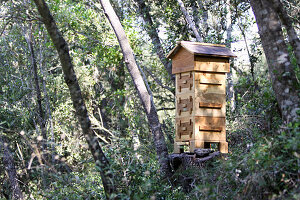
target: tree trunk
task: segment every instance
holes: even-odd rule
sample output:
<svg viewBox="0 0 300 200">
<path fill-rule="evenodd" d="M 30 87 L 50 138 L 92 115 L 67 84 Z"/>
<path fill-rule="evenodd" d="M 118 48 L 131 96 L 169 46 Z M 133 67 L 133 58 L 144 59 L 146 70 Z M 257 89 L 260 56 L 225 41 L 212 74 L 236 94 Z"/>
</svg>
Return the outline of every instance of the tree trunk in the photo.
<svg viewBox="0 0 300 200">
<path fill-rule="evenodd" d="M 31 25 L 30 25 L 27 36 L 25 36 L 30 52 L 31 61 L 34 77 L 34 83 L 36 95 L 37 96 L 38 112 L 37 120 L 40 128 L 42 137 L 43 137 L 41 141 L 41 148 L 42 146 L 43 150 L 46 150 L 47 146 L 46 144 L 47 140 L 47 132 L 45 126 L 44 112 L 42 106 L 42 99 L 40 87 L 39 82 L 38 71 L 36 59 L 34 50 L 33 45 L 32 38 L 32 34 Z"/>
<path fill-rule="evenodd" d="M 250 66 L 250 70 L 252 78 L 253 83 L 255 80 L 254 69 L 255 65 L 253 61 L 252 56 L 250 52 L 246 36 L 244 29 L 243 31 L 240 25 L 239 27 L 242 33 L 242 35 L 244 40 L 247 53 L 249 58 Z"/>
<path fill-rule="evenodd" d="M 200 11 L 196 1 L 192 1 L 190 2 L 191 6 L 193 15 L 194 23 L 195 21 L 195 27 L 198 29 L 196 30 L 201 30 L 201 24 L 200 20 L 199 15 L 198 15 Z M 203 35 L 202 36 L 203 38 Z"/>
<path fill-rule="evenodd" d="M 51 111 L 49 98 L 46 86 L 46 82 L 44 78 L 46 77 L 45 74 L 44 68 L 44 64 L 43 53 L 42 45 L 40 42 L 40 70 L 42 78 L 41 81 L 42 79 L 43 90 L 46 107 L 46 111 L 47 111 L 48 118 L 50 125 L 50 130 L 51 140 L 50 138 L 51 144 L 51 149 L 53 154 L 55 152 L 55 148 L 54 141 L 55 143 L 54 137 L 53 122 L 52 113 Z M 51 160 L 54 161 L 54 158 Z"/>
<path fill-rule="evenodd" d="M 271 0 L 273 4 L 275 10 L 278 14 L 280 18 L 282 23 L 286 28 L 289 42 L 293 49 L 295 56 L 297 60 L 298 67 L 300 67 L 300 41 L 296 32 L 293 26 L 293 22 L 288 15 L 283 5 L 280 0 Z"/>
<path fill-rule="evenodd" d="M 110 165 L 101 148 L 98 137 L 94 133 L 91 128 L 91 124 L 84 101 L 82 96 L 80 87 L 78 83 L 72 62 L 69 52 L 69 48 L 68 45 L 59 31 L 54 19 L 53 18 L 47 5 L 44 0 L 34 0 L 40 14 L 53 43 L 59 55 L 60 60 L 62 67 L 64 75 L 65 81 L 68 86 L 75 111 L 80 124 L 84 135 L 96 163 L 99 169 L 103 185 L 106 195 L 107 199 L 109 199 L 113 193 L 116 193 L 116 188 L 114 187 L 112 174 L 109 168 Z"/>
<path fill-rule="evenodd" d="M 168 152 L 164 137 L 153 100 L 152 96 L 148 92 L 145 84 L 142 77 L 137 65 L 131 48 L 123 28 L 109 1 L 107 0 L 99 0 L 103 8 L 104 12 L 108 19 L 116 35 L 123 53 L 123 54 L 127 68 L 130 74 L 143 106 L 147 117 L 149 125 L 152 131 L 153 138 L 160 165 L 161 172 L 164 177 L 171 175 L 171 169 L 168 160 Z"/>
<path fill-rule="evenodd" d="M 175 77 L 172 73 L 172 64 L 166 59 L 164 50 L 160 41 L 158 34 L 157 26 L 153 23 L 152 17 L 150 13 L 150 9 L 148 5 L 146 5 L 144 0 L 135 0 L 138 5 L 138 9 L 140 14 L 143 18 L 146 24 L 146 29 L 151 39 L 152 43 L 155 48 L 157 54 L 160 60 L 164 66 L 168 73 L 170 77 L 173 82 L 174 85 L 175 83 Z"/>
<path fill-rule="evenodd" d="M 178 4 L 179 4 L 180 8 L 183 13 L 188 24 L 195 35 L 196 38 L 198 42 L 202 42 L 202 39 L 196 27 L 195 28 L 195 24 L 191 18 L 191 16 L 190 16 L 185 8 L 185 7 L 182 1 L 181 0 L 177 0 Z"/>
<path fill-rule="evenodd" d="M 204 41 L 206 37 L 207 36 L 209 27 L 208 26 L 208 12 L 207 8 L 203 5 L 203 0 L 197 0 L 197 3 L 200 9 L 203 11 L 202 16 L 202 34 Z"/>
<path fill-rule="evenodd" d="M 249 58 L 250 66 L 250 70 L 252 78 L 253 83 L 255 80 L 254 69 L 255 63 L 253 61 L 252 56 L 250 52 L 246 36 L 245 31 L 245 30 L 242 26 L 239 20 L 238 20 L 237 24 L 240 30 L 244 40 L 245 46 L 247 53 L 247 54 Z"/>
<path fill-rule="evenodd" d="M 235 102 L 235 95 L 233 79 L 232 70 L 232 66 L 229 73 L 227 73 L 227 88 L 226 90 L 228 95 L 227 95 L 229 103 L 230 103 L 230 111 L 232 114 L 235 110 L 236 105 Z M 227 47 L 231 49 L 232 30 L 232 25 L 230 5 L 230 0 L 226 0 L 226 7 L 227 11 L 226 18 L 226 30 L 227 28 L 226 33 L 227 33 L 226 38 L 226 43 Z M 233 66 L 234 64 L 233 60 L 230 65 Z"/>
<path fill-rule="evenodd" d="M 18 199 L 23 199 L 23 195 L 18 182 L 17 178 L 17 174 L 13 158 L 9 149 L 7 141 L 3 141 L 3 139 L 1 135 L 0 137 L 0 152 L 2 148 L 3 150 L 3 163 L 5 167 L 5 169 L 8 175 L 11 191 L 10 191 L 12 196 L 11 196 L 13 200 Z"/>
<path fill-rule="evenodd" d="M 282 117 L 284 122 L 288 123 L 289 122 L 297 121 L 298 116 L 296 111 L 299 110 L 299 103 L 298 88 L 299 84 L 294 71 L 292 65 L 290 61 L 287 45 L 285 44 L 281 25 L 278 16 L 273 7 L 273 5 L 270 1 L 266 0 L 251 0 L 250 3 L 252 7 L 257 23 L 261 40 L 267 60 L 271 79 L 274 92 L 281 111 Z"/>
</svg>

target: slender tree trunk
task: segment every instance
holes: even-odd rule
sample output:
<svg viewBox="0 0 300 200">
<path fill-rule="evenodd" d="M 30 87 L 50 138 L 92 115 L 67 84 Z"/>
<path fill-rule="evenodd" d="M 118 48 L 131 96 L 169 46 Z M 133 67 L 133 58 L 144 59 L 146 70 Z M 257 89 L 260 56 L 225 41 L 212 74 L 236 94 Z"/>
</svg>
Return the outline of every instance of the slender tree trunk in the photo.
<svg viewBox="0 0 300 200">
<path fill-rule="evenodd" d="M 11 191 L 10 190 L 11 196 L 11 197 L 13 200 L 18 199 L 23 199 L 23 195 L 18 182 L 17 178 L 17 174 L 13 158 L 9 149 L 7 141 L 2 141 L 4 140 L 2 136 L 0 134 L 0 152 L 2 148 L 3 150 L 3 163 L 5 167 L 5 169 L 8 175 Z"/>
<path fill-rule="evenodd" d="M 193 0 L 189 3 L 191 3 L 192 13 L 193 11 L 193 17 L 195 24 L 195 25 L 197 29 L 197 30 L 201 30 L 201 24 L 200 19 L 198 13 L 199 15 L 199 11 L 200 12 L 196 1 Z M 203 39 L 203 34 L 202 37 Z"/>
<path fill-rule="evenodd" d="M 227 75 L 227 93 L 228 99 L 230 103 L 230 110 L 232 114 L 235 110 L 236 105 L 235 102 L 235 93 L 233 79 L 232 71 L 232 67 L 231 66 L 229 74 L 228 72 Z M 226 0 L 226 6 L 227 12 L 226 17 L 227 29 L 226 34 L 227 32 L 226 39 L 226 43 L 228 48 L 231 48 L 232 30 L 231 9 L 230 11 L 230 0 Z M 230 65 L 233 66 L 235 64 L 232 61 Z"/>
<path fill-rule="evenodd" d="M 188 13 L 185 7 L 183 2 L 181 1 L 183 0 L 177 0 L 178 4 L 179 4 L 180 8 L 183 13 L 188 24 L 195 35 L 196 38 L 198 42 L 202 42 L 203 41 L 196 27 L 194 22 L 193 21 L 191 17 Z"/>
<path fill-rule="evenodd" d="M 238 22 L 238 26 L 241 32 L 245 43 L 245 47 L 247 52 L 247 54 L 249 58 L 250 66 L 250 70 L 253 82 L 255 81 L 254 68 L 255 65 L 254 64 L 249 48 L 245 32 L 245 30 L 241 27 L 240 22 Z"/>
<path fill-rule="evenodd" d="M 247 40 L 246 35 L 244 31 L 242 31 L 242 34 L 244 39 L 245 45 L 249 59 L 250 65 L 250 70 L 252 78 L 253 83 L 255 80 L 254 69 L 255 65 L 253 61 L 252 56 L 250 52 Z"/>
<path fill-rule="evenodd" d="M 203 11 L 202 16 L 202 28 L 203 26 L 202 31 L 203 39 L 205 40 L 206 35 L 207 37 L 208 31 L 208 12 L 207 8 L 203 5 L 203 0 L 197 0 L 197 3 L 200 9 Z"/>
<path fill-rule="evenodd" d="M 257 23 L 261 40 L 267 60 L 271 79 L 274 92 L 275 92 L 276 98 L 280 108 L 283 120 L 285 123 L 296 121 L 298 120 L 297 110 L 299 110 L 299 99 L 298 92 L 299 83 L 296 77 L 295 72 L 289 58 L 289 53 L 283 37 L 282 28 L 278 16 L 273 7 L 271 1 L 267 0 L 251 0 L 250 3 L 252 7 Z"/>
<path fill-rule="evenodd" d="M 282 23 L 286 28 L 289 42 L 293 49 L 295 56 L 297 60 L 298 67 L 300 67 L 300 41 L 298 36 L 293 26 L 293 22 L 288 15 L 288 14 L 285 9 L 283 4 L 282 4 L 280 0 L 271 0 L 273 4 L 275 10 L 278 14 L 280 18 Z"/>
<path fill-rule="evenodd" d="M 244 40 L 245 46 L 249 60 L 250 64 L 250 70 L 253 82 L 255 81 L 255 77 L 254 72 L 255 63 L 252 58 L 252 57 L 248 44 L 246 35 L 245 30 L 241 24 L 239 15 L 238 12 L 239 14 L 238 8 L 239 10 L 238 5 L 239 3 L 235 1 L 233 4 L 235 9 L 235 20 L 237 20 L 237 25 L 240 30 Z"/>
<path fill-rule="evenodd" d="M 159 37 L 158 34 L 157 26 L 154 23 L 152 19 L 152 17 L 150 13 L 150 9 L 148 5 L 146 5 L 144 0 L 135 0 L 138 5 L 138 9 L 140 14 L 143 18 L 146 24 L 146 29 L 151 39 L 153 45 L 160 60 L 164 66 L 174 84 L 175 84 L 175 77 L 172 73 L 172 66 L 171 62 L 168 61 L 165 56 L 165 52 L 163 48 Z"/>
<path fill-rule="evenodd" d="M 52 154 L 55 152 L 54 139 L 53 121 L 49 98 L 46 86 L 46 82 L 44 78 L 46 77 L 45 74 L 44 66 L 44 62 L 42 50 L 42 44 L 40 44 L 40 70 L 42 78 L 41 81 L 42 79 L 43 90 L 46 107 L 48 118 L 50 125 L 51 142 L 51 146 Z M 52 163 L 54 160 L 54 158 L 52 158 Z M 54 157 L 53 155 L 52 157 Z"/>
<path fill-rule="evenodd" d="M 37 96 L 38 112 L 37 120 L 41 131 L 41 134 L 43 138 L 41 142 L 41 147 L 44 149 L 42 150 L 46 150 L 47 134 L 46 127 L 45 129 L 45 124 L 44 113 L 42 105 L 42 97 L 39 82 L 38 71 L 35 53 L 34 51 L 32 39 L 32 35 L 31 24 L 28 31 L 28 35 L 25 37 L 30 51 L 31 62 L 34 76 L 34 83 L 36 95 Z"/>
<path fill-rule="evenodd" d="M 154 142 L 160 165 L 161 172 L 164 177 L 171 175 L 171 169 L 168 160 L 168 152 L 164 137 L 158 117 L 156 109 L 152 97 L 147 90 L 146 86 L 139 70 L 129 43 L 124 30 L 122 26 L 109 1 L 107 0 L 99 0 L 103 8 L 104 12 L 108 19 L 118 39 L 120 46 L 122 50 L 126 65 L 129 72 L 133 80 L 133 82 L 140 98 L 146 114 L 150 128 L 151 128 Z"/>
<path fill-rule="evenodd" d="M 106 195 L 107 199 L 109 199 L 113 193 L 116 193 L 116 189 L 113 183 L 113 176 L 109 168 L 110 166 L 109 162 L 102 150 L 98 138 L 92 130 L 91 128 L 91 124 L 83 97 L 82 96 L 81 90 L 77 80 L 72 61 L 69 53 L 69 49 L 68 45 L 59 31 L 54 19 L 53 18 L 47 5 L 44 0 L 34 0 L 35 3 L 44 23 L 54 45 L 58 53 L 62 67 L 64 75 L 65 81 L 68 86 L 75 111 L 80 124 L 84 135 L 96 163 L 99 169 L 103 185 Z"/>
</svg>

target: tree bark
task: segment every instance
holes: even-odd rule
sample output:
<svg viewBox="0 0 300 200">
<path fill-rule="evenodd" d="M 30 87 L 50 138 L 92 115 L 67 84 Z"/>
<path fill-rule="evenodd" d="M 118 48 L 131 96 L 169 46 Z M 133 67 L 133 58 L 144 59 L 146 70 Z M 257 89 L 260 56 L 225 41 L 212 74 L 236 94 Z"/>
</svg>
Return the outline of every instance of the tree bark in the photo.
<svg viewBox="0 0 300 200">
<path fill-rule="evenodd" d="M 134 84 L 140 98 L 146 114 L 150 128 L 151 128 L 154 143 L 158 157 L 160 165 L 160 169 L 163 177 L 171 176 L 171 169 L 168 160 L 168 152 L 164 137 L 153 100 L 152 96 L 149 93 L 144 82 L 135 60 L 134 55 L 127 38 L 124 30 L 122 26 L 109 1 L 107 0 L 100 0 L 103 9 L 105 14 L 109 21 L 117 37 L 120 46 L 122 50 L 126 65 Z"/>
<path fill-rule="evenodd" d="M 182 0 L 177 0 L 178 4 L 179 4 L 180 8 L 183 13 L 188 24 L 195 35 L 196 38 L 198 42 L 202 42 L 203 41 L 196 27 L 195 28 L 195 24 L 191 18 L 191 16 L 190 16 L 185 8 L 184 4 L 183 4 Z"/>
<path fill-rule="evenodd" d="M 68 45 L 61 34 L 53 18 L 47 5 L 44 0 L 34 0 L 35 3 L 44 23 L 54 45 L 58 53 L 59 57 L 62 67 L 65 81 L 69 89 L 74 108 L 75 108 L 76 114 L 82 129 L 84 135 L 96 163 L 99 169 L 103 185 L 107 199 L 109 199 L 113 193 L 116 193 L 116 189 L 113 182 L 113 176 L 109 168 L 110 166 L 109 162 L 102 150 L 98 138 L 92 130 L 91 125 L 90 119 L 88 115 L 84 100 L 82 96 L 81 90 L 77 80 L 72 61 L 69 53 L 69 49 Z"/>
<path fill-rule="evenodd" d="M 3 150 L 3 163 L 5 167 L 5 169 L 8 175 L 11 191 L 12 199 L 23 199 L 23 195 L 18 182 L 17 178 L 17 174 L 13 158 L 9 149 L 7 141 L 6 142 L 4 141 L 3 140 L 2 136 L 0 136 L 0 152 L 2 148 Z"/>
<path fill-rule="evenodd" d="M 279 18 L 271 2 L 267 0 L 251 0 L 250 3 L 252 7 L 257 23 L 261 40 L 263 47 L 267 60 L 271 79 L 274 92 L 281 111 L 283 121 L 287 123 L 289 122 L 293 122 L 298 120 L 297 110 L 299 110 L 299 100 L 298 91 L 299 83 L 296 77 L 295 72 L 291 63 L 287 46 L 285 43 Z"/>
<path fill-rule="evenodd" d="M 232 71 L 232 67 L 234 64 L 233 60 L 230 65 L 231 66 L 230 71 L 231 72 L 227 73 L 227 90 L 226 88 L 228 98 L 230 105 L 230 111 L 232 114 L 235 110 L 236 105 L 235 102 L 235 93 L 233 79 Z M 232 30 L 232 26 L 233 26 L 231 18 L 230 1 L 231 0 L 226 0 L 226 7 L 227 11 L 226 18 L 226 30 L 226 43 L 227 47 L 231 49 Z"/>
<path fill-rule="evenodd" d="M 203 0 L 197 0 L 197 3 L 200 9 L 203 11 L 202 16 L 202 34 L 205 41 L 206 35 L 207 37 L 209 27 L 208 24 L 208 12 L 207 8 L 203 5 Z"/>
<path fill-rule="evenodd" d="M 200 11 L 196 1 L 192 1 L 194 0 L 190 1 L 191 7 L 192 8 L 193 18 L 195 23 L 195 27 L 200 30 L 201 30 L 201 24 L 200 19 L 198 15 Z M 201 35 L 202 37 L 203 39 L 203 35 Z"/>
<path fill-rule="evenodd" d="M 170 77 L 174 85 L 175 83 L 175 77 L 172 73 L 172 66 L 171 62 L 168 61 L 165 56 L 165 52 L 160 41 L 158 34 L 157 26 L 154 23 L 152 19 L 152 17 L 150 13 L 150 9 L 148 5 L 146 5 L 144 0 L 135 0 L 138 5 L 138 9 L 140 14 L 144 20 L 146 24 L 146 29 L 151 39 L 153 45 L 160 60 L 164 66 Z"/>
<path fill-rule="evenodd" d="M 280 0 L 271 0 L 273 4 L 274 8 L 278 14 L 280 18 L 282 23 L 286 28 L 289 42 L 293 49 L 295 57 L 296 57 L 297 61 L 298 67 L 300 67 L 300 41 L 296 32 L 293 26 L 293 22 L 288 15 L 288 14 L 285 9 L 283 4 L 282 4 Z"/>
</svg>

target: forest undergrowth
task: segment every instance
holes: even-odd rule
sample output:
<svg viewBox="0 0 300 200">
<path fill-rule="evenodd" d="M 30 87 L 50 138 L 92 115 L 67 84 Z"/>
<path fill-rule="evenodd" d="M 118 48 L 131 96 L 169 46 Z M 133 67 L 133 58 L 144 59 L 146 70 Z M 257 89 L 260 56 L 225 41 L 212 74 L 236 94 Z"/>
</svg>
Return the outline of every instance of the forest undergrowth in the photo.
<svg viewBox="0 0 300 200">
<path fill-rule="evenodd" d="M 178 169 L 170 179 L 161 180 L 157 172 L 158 168 L 155 152 L 150 151 L 152 144 L 144 138 L 143 144 L 134 150 L 132 141 L 125 138 L 114 138 L 110 144 L 104 145 L 105 152 L 111 163 L 111 169 L 118 184 L 117 188 L 121 192 L 115 196 L 121 199 L 299 199 L 299 156 L 300 138 L 299 123 L 290 124 L 282 127 L 280 116 L 276 106 L 273 92 L 269 81 L 264 80 L 263 75 L 258 76 L 255 86 L 249 79 L 241 78 L 238 83 L 237 97 L 239 102 L 234 113 L 227 113 L 227 139 L 229 143 L 229 153 L 207 162 L 202 168 Z M 79 155 L 80 160 L 68 158 L 73 167 L 71 172 L 61 171 L 56 173 L 46 168 L 47 173 L 46 182 L 47 187 L 41 191 L 37 189 L 34 181 L 27 186 L 33 198 L 60 199 L 104 199 L 100 178 L 92 159 L 85 160 Z M 32 175 L 41 176 L 43 169 L 36 169 Z"/>
</svg>

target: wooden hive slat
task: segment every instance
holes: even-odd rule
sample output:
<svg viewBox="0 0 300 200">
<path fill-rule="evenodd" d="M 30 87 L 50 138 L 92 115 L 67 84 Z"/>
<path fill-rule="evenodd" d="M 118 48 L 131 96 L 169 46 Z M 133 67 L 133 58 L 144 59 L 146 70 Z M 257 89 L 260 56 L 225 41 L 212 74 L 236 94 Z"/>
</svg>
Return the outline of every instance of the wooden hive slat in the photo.
<svg viewBox="0 0 300 200">
<path fill-rule="evenodd" d="M 203 141 L 208 142 L 215 142 L 226 141 L 226 134 L 225 130 L 220 131 L 222 132 L 218 131 L 196 131 L 195 139 Z"/>
<path fill-rule="evenodd" d="M 204 138 L 209 138 L 209 136 L 203 136 L 203 134 L 207 135 L 212 134 L 215 139 L 216 135 L 224 135 L 219 137 L 226 137 L 225 126 L 225 117 L 213 117 L 195 116 L 193 117 L 184 117 L 176 118 L 176 142 L 182 142 L 190 140 L 202 140 L 201 138 L 206 137 Z"/>
<path fill-rule="evenodd" d="M 225 73 L 218 73 L 200 72 L 194 72 L 195 80 L 195 84 L 199 83 L 202 84 L 207 84 L 220 85 L 224 84 L 225 86 L 225 81 L 226 77 Z"/>
<path fill-rule="evenodd" d="M 195 90 L 195 95 L 200 97 L 202 96 L 216 94 L 224 94 L 225 96 L 226 92 L 225 89 L 225 85 L 217 85 L 201 84 L 197 84 Z M 213 96 L 212 98 L 214 98 Z"/>
<path fill-rule="evenodd" d="M 194 69 L 195 71 L 210 72 L 216 72 L 225 73 L 230 72 L 229 58 L 221 58 L 209 57 L 195 56 L 195 60 Z"/>
<path fill-rule="evenodd" d="M 184 94 L 176 95 L 176 117 L 182 117 L 203 116 L 224 117 L 225 117 L 226 108 L 225 95 L 221 94 L 217 94 L 213 95 L 213 97 L 217 96 L 218 97 L 214 99 L 214 102 L 210 103 L 213 100 L 209 99 L 205 99 L 198 97 L 195 98 L 195 94 L 193 93 L 188 93 Z"/>
<path fill-rule="evenodd" d="M 222 91 L 225 95 L 225 87 L 224 89 L 226 76 L 224 73 L 212 73 L 198 72 L 192 71 L 194 72 L 190 72 L 180 73 L 176 74 L 176 94 L 188 93 L 189 92 L 194 92 L 194 90 L 201 90 L 206 88 L 204 87 L 213 88 L 216 86 L 216 88 L 221 88 Z"/>
<path fill-rule="evenodd" d="M 196 116 L 195 119 L 195 123 L 196 129 L 201 130 L 208 130 L 215 131 L 220 130 L 220 131 L 224 128 L 225 130 L 225 117 L 214 117 L 200 116 Z M 222 129 L 218 128 L 221 127 Z"/>
</svg>

